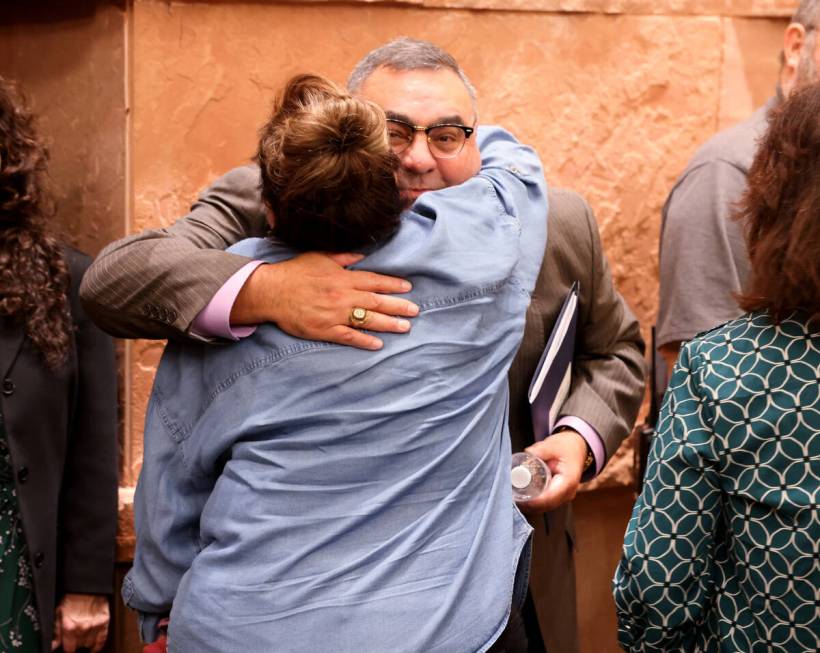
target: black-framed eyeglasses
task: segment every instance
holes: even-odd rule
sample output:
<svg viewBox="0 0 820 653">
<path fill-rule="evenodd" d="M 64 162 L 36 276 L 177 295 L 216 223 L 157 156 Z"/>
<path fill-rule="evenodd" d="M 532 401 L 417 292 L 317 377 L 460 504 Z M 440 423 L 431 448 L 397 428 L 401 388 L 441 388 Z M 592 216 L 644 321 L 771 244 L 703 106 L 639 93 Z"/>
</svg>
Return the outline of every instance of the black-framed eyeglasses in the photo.
<svg viewBox="0 0 820 653">
<path fill-rule="evenodd" d="M 394 153 L 399 154 L 407 149 L 411 144 L 417 132 L 421 131 L 425 133 L 431 155 L 440 159 L 454 158 L 461 152 L 467 139 L 473 134 L 474 128 L 459 124 L 452 124 L 448 123 L 425 126 L 414 125 L 398 119 L 386 119 L 389 143 Z"/>
</svg>

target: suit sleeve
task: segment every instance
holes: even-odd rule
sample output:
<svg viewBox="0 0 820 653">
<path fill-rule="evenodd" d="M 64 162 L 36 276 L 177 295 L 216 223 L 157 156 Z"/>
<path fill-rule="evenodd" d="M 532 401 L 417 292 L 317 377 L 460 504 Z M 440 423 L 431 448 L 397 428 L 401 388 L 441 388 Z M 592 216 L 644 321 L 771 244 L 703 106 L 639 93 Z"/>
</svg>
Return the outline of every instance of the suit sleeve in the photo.
<svg viewBox="0 0 820 653">
<path fill-rule="evenodd" d="M 75 296 L 72 303 L 76 331 L 77 373 L 74 403 L 61 490 L 60 527 L 61 542 L 60 585 L 64 593 L 104 594 L 112 592 L 112 581 L 117 520 L 118 452 L 117 429 L 117 382 L 113 342 L 87 318 Z M 76 294 L 76 284 L 71 292 Z"/>
<path fill-rule="evenodd" d="M 588 256 L 589 270 L 585 277 L 589 286 L 585 291 L 582 280 L 579 333 L 573 365 L 571 390 L 562 408 L 560 416 L 574 416 L 582 419 L 596 430 L 604 444 L 608 461 L 632 428 L 642 401 L 644 392 L 645 364 L 643 356 L 645 347 L 636 318 L 614 286 L 608 263 L 603 252 L 596 221 L 588 204 L 579 198 L 582 205 L 581 215 L 575 218 L 585 220 L 588 232 Z M 573 249 L 565 255 L 580 258 L 582 253 Z"/>
<path fill-rule="evenodd" d="M 259 191 L 259 171 L 254 165 L 232 170 L 203 192 L 189 214 L 169 228 L 145 231 L 112 243 L 101 252 L 86 274 L 80 291 L 84 307 L 97 324 L 115 337 L 136 338 L 185 338 L 192 321 L 225 282 L 249 260 L 221 250 L 244 238 L 263 235 L 268 227 Z"/>
</svg>

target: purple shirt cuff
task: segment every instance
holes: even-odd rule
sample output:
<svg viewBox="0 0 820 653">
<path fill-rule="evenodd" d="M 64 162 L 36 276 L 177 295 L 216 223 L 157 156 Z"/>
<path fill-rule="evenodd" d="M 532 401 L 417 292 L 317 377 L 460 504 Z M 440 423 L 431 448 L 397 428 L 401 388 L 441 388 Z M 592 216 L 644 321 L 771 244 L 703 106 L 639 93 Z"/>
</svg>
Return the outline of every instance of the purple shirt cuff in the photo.
<svg viewBox="0 0 820 653">
<path fill-rule="evenodd" d="M 592 452 L 595 462 L 595 470 L 593 475 L 586 471 L 582 480 L 586 481 L 598 475 L 604 467 L 606 460 L 605 448 L 602 439 L 596 430 L 590 425 L 582 419 L 574 416 L 563 416 L 555 425 L 553 432 L 560 427 L 567 427 L 572 429 L 579 433 L 584 439 Z"/>
<path fill-rule="evenodd" d="M 236 340 L 250 335 L 256 330 L 256 326 L 230 326 L 230 316 L 233 305 L 241 289 L 250 276 L 263 261 L 251 261 L 235 272 L 215 294 L 208 304 L 199 312 L 193 321 L 190 328 L 191 333 L 200 337 Z"/>
</svg>

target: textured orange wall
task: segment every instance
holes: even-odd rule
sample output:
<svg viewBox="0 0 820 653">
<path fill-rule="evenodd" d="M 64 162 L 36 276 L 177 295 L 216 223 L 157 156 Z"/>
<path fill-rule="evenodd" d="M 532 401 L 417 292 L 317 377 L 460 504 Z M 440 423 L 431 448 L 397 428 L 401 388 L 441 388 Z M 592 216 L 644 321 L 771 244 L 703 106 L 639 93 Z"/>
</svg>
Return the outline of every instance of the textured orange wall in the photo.
<svg viewBox="0 0 820 653">
<path fill-rule="evenodd" d="M 778 1 L 607 2 L 594 0 L 518 2 L 511 11 L 430 8 L 430 2 L 378 7 L 364 1 L 341 5 L 318 2 L 285 4 L 226 2 L 172 3 L 136 0 L 132 10 L 133 210 L 131 230 L 167 224 L 186 212 L 197 191 L 227 169 L 246 161 L 254 149 L 256 129 L 264 119 L 274 93 L 289 75 L 311 70 L 341 81 L 365 51 L 401 34 L 433 40 L 453 53 L 478 87 L 481 122 L 500 123 L 537 148 L 544 161 L 550 183 L 581 191 L 594 206 L 617 284 L 647 329 L 656 312 L 657 246 L 660 209 L 668 189 L 697 145 L 720 127 L 744 117 L 773 92 L 784 19 L 771 17 L 790 13 L 793 3 Z M 141 458 L 141 429 L 144 407 L 162 344 L 141 342 L 132 346 L 130 359 L 129 436 L 124 481 L 135 481 Z M 630 477 L 630 455 L 627 449 L 609 469 L 603 484 L 626 483 Z M 501 6 L 491 1 L 453 0 L 458 7 Z M 612 14 L 574 13 L 585 10 L 608 10 Z M 563 12 L 528 11 L 527 6 Z"/>
<path fill-rule="evenodd" d="M 4 3 L 0 11 L 0 75 L 17 80 L 25 90 L 33 109 L 39 117 L 39 134 L 49 143 L 51 155 L 49 170 L 53 193 L 57 202 L 57 225 L 64 237 L 72 244 L 94 256 L 106 243 L 125 234 L 125 100 L 124 3 L 117 0 L 104 1 L 76 0 L 69 5 L 53 0 L 43 0 L 37 3 Z"/>
</svg>

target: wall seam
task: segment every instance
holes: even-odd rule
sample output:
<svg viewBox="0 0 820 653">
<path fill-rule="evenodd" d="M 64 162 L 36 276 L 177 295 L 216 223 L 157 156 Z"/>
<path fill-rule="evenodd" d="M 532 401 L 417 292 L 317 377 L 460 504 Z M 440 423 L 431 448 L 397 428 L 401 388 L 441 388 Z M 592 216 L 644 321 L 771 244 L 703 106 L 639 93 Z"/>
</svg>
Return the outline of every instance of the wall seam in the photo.
<svg viewBox="0 0 820 653">
<path fill-rule="evenodd" d="M 125 190 L 123 220 L 123 237 L 131 232 L 133 210 L 132 140 L 133 136 L 132 111 L 133 105 L 133 19 L 134 15 L 133 0 L 125 0 L 123 28 L 124 32 L 124 72 L 123 89 L 125 101 L 124 129 L 125 171 Z M 125 339 L 124 344 L 124 386 L 123 391 L 124 413 L 123 470 L 128 486 L 134 486 L 133 471 L 134 467 L 133 452 L 133 422 L 132 415 L 133 405 L 132 366 L 133 347 L 131 339 Z"/>
</svg>

